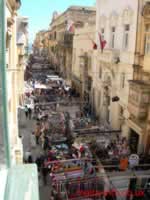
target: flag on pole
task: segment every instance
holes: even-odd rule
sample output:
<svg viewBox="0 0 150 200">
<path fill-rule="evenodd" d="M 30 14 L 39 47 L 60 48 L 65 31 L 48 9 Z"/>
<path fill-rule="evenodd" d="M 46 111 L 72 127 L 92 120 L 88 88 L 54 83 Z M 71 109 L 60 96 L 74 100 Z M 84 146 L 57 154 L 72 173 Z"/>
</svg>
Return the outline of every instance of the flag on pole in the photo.
<svg viewBox="0 0 150 200">
<path fill-rule="evenodd" d="M 66 30 L 71 33 L 74 33 L 75 30 L 74 23 L 72 20 L 68 20 Z"/>
<path fill-rule="evenodd" d="M 99 36 L 100 44 L 101 50 L 103 53 L 103 49 L 104 49 L 107 42 L 105 41 L 107 40 L 102 39 L 100 32 L 99 34 L 98 32 Z"/>
<path fill-rule="evenodd" d="M 97 44 L 93 41 L 92 40 L 93 44 L 93 49 L 97 49 Z"/>
<path fill-rule="evenodd" d="M 94 51 L 95 50 L 97 49 L 97 45 L 92 38 L 90 38 L 89 34 L 88 37 L 92 42 Z"/>
</svg>

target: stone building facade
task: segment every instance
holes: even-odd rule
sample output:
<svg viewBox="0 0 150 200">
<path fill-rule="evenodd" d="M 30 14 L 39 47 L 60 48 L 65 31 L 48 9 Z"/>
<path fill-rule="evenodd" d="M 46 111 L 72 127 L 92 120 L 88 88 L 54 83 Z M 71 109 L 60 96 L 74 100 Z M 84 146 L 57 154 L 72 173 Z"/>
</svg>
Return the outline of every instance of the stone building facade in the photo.
<svg viewBox="0 0 150 200">
<path fill-rule="evenodd" d="M 150 69 L 149 65 L 150 61 L 150 9 L 150 1 L 141 0 L 139 3 L 138 22 L 136 42 L 135 57 L 134 74 L 133 78 L 129 83 L 130 88 L 129 93 L 129 97 L 128 108 L 130 115 L 129 113 L 128 125 L 130 129 L 129 135 L 130 137 L 130 141 L 133 151 L 143 152 L 148 153 L 150 153 Z"/>
<path fill-rule="evenodd" d="M 94 13 L 95 13 L 95 8 L 91 7 L 86 7 L 72 6 L 67 9 L 64 13 L 60 14 L 60 15 L 55 12 L 51 23 L 50 26 L 51 33 L 50 37 L 51 43 L 51 49 L 54 55 L 56 62 L 58 70 L 63 76 L 64 77 L 69 81 L 71 80 L 72 55 L 73 45 L 73 38 L 74 32 L 77 27 L 82 27 L 89 17 Z"/>
<path fill-rule="evenodd" d="M 17 19 L 17 45 L 18 61 L 17 66 L 18 64 L 18 86 L 19 84 L 18 90 L 19 104 L 22 105 L 24 104 L 24 75 L 26 67 L 28 55 L 28 19 L 29 18 L 25 17 L 18 16 Z"/>
<path fill-rule="evenodd" d="M 88 19 L 88 20 L 84 25 L 82 28 L 77 28 L 74 35 L 73 42 L 73 50 L 72 69 L 72 87 L 76 89 L 80 94 L 80 97 L 81 95 L 83 101 L 85 100 L 91 104 L 91 93 L 93 78 L 92 57 L 93 59 L 93 43 L 95 40 L 95 29 L 96 13 Z"/>
<path fill-rule="evenodd" d="M 5 10 L 6 16 L 6 72 L 7 84 L 8 114 L 8 122 L 9 136 L 11 148 L 11 154 L 12 162 L 13 164 L 17 163 L 21 163 L 23 160 L 22 142 L 21 141 L 18 135 L 18 108 L 19 104 L 18 85 L 18 78 L 20 69 L 18 63 L 17 42 L 16 38 L 17 24 L 17 11 L 21 5 L 21 1 L 17 0 L 7 0 L 6 3 L 6 12 Z"/>
<path fill-rule="evenodd" d="M 39 31 L 36 35 L 33 45 L 33 54 L 39 56 L 43 55 L 42 54 L 43 48 L 44 47 L 43 42 L 45 36 L 45 32 L 47 31 L 43 30 L 40 30 L 42 31 Z"/>
<path fill-rule="evenodd" d="M 97 0 L 96 7 L 96 42 L 99 46 L 98 50 L 94 50 L 93 63 L 93 68 L 94 72 L 92 94 L 93 92 L 93 106 L 97 116 L 101 123 L 107 123 L 111 125 L 112 129 L 121 130 L 123 136 L 127 136 L 127 138 L 129 134 L 128 115 L 129 117 L 128 106 L 129 85 L 128 81 L 133 78 L 133 71 L 135 50 L 136 42 L 135 40 L 136 36 L 137 24 L 138 2 L 137 0 L 128 0 L 124 1 L 116 0 L 107 0 Z M 100 44 L 99 33 L 101 36 L 101 38 L 107 42 L 103 52 L 101 51 Z"/>
</svg>

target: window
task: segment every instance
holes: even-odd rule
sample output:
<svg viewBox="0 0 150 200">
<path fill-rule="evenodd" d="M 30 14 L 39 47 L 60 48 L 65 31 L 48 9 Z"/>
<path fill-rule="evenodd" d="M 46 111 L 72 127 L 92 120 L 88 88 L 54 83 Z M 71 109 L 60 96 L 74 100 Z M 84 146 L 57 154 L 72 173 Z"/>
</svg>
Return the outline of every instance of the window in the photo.
<svg viewBox="0 0 150 200">
<path fill-rule="evenodd" d="M 121 75 L 121 79 L 120 83 L 122 84 L 120 84 L 121 88 L 124 88 L 125 86 L 125 73 L 122 73 Z"/>
<path fill-rule="evenodd" d="M 124 111 L 122 106 L 120 106 L 120 108 L 119 113 L 120 117 L 124 117 L 123 116 Z"/>
<path fill-rule="evenodd" d="M 123 43 L 123 47 L 126 51 L 128 48 L 129 42 L 129 38 L 130 24 L 129 26 L 128 24 L 124 26 L 124 34 Z"/>
<path fill-rule="evenodd" d="M 115 46 L 115 27 L 112 27 L 111 30 L 111 48 L 114 48 Z"/>
<path fill-rule="evenodd" d="M 99 77 L 101 80 L 102 76 L 102 69 L 100 65 L 99 70 Z"/>
<path fill-rule="evenodd" d="M 142 94 L 141 99 L 141 104 L 148 104 L 149 102 L 149 95 L 147 94 Z"/>
<path fill-rule="evenodd" d="M 147 24 L 145 27 L 145 54 L 150 54 L 150 24 Z"/>
<path fill-rule="evenodd" d="M 105 31 L 103 27 L 101 30 L 101 35 L 103 41 L 104 39 L 104 33 Z"/>
<path fill-rule="evenodd" d="M 98 107 L 100 107 L 101 103 L 101 92 L 99 90 L 98 95 Z"/>
</svg>

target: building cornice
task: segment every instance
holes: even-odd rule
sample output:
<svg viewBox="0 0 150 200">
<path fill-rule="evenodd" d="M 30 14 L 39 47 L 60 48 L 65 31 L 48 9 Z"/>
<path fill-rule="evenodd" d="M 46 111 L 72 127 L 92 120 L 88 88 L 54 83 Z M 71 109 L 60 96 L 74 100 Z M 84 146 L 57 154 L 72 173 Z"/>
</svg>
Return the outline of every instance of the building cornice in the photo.
<svg viewBox="0 0 150 200">
<path fill-rule="evenodd" d="M 61 14 L 56 17 L 56 18 L 52 20 L 50 24 L 51 26 L 62 17 L 64 16 L 71 11 L 71 12 L 75 12 L 79 11 L 84 12 L 82 11 L 86 12 L 87 10 L 87 12 L 96 13 L 96 9 L 93 7 L 84 7 L 76 6 L 72 6 L 70 7 L 65 11 Z"/>
<path fill-rule="evenodd" d="M 21 6 L 21 0 L 7 0 L 6 3 L 6 4 L 8 8 L 11 12 L 15 10 L 18 10 Z"/>
</svg>

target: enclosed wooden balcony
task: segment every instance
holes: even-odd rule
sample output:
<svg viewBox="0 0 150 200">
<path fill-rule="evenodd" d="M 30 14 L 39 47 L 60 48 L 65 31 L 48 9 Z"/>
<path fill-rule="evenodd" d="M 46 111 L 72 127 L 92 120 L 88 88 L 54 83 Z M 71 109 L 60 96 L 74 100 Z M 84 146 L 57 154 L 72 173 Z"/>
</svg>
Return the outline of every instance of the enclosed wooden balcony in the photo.
<svg viewBox="0 0 150 200">
<path fill-rule="evenodd" d="M 64 47 L 72 47 L 73 43 L 73 35 L 75 34 L 68 32 L 64 32 L 62 35 L 62 32 L 58 40 L 58 44 Z"/>
<path fill-rule="evenodd" d="M 148 112 L 148 107 L 150 103 L 150 83 L 147 83 L 143 81 L 137 80 L 131 80 L 133 81 L 129 81 L 130 88 L 129 91 L 129 96 L 128 109 L 131 115 L 135 117 L 135 118 L 140 120 L 143 119 L 143 120 L 146 119 Z"/>
</svg>

